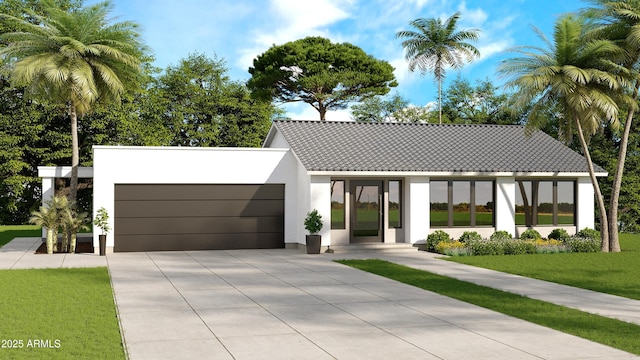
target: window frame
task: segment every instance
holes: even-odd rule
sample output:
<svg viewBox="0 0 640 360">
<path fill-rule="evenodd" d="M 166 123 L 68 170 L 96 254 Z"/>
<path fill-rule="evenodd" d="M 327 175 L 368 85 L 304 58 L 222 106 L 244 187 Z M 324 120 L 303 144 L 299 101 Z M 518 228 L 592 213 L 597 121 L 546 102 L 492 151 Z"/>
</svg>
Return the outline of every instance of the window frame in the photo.
<svg viewBox="0 0 640 360">
<path fill-rule="evenodd" d="M 434 226 L 430 218 L 431 227 L 436 228 L 488 228 L 495 227 L 495 209 L 496 183 L 495 179 L 434 179 L 429 182 L 447 182 L 447 226 L 437 225 Z M 455 225 L 453 216 L 454 200 L 453 182 L 467 182 L 469 187 L 469 192 L 468 196 L 469 202 L 469 225 Z M 484 224 L 480 225 L 477 225 L 476 211 L 476 202 L 477 198 L 476 193 L 476 182 L 491 182 L 491 201 L 493 204 L 491 225 Z M 430 192 L 430 208 L 432 203 L 431 201 L 432 197 Z M 430 209 L 430 217 L 432 212 Z"/>
<path fill-rule="evenodd" d="M 523 178 L 515 180 L 517 188 L 516 193 L 519 194 L 523 202 L 522 205 L 515 205 L 525 207 L 524 223 L 520 223 L 516 220 L 515 222 L 516 226 L 539 227 L 576 226 L 577 222 L 577 207 L 578 209 L 577 182 L 575 179 L 564 179 L 560 180 L 556 179 L 538 179 Z M 573 223 L 559 223 L 558 183 L 571 183 L 573 186 L 572 196 L 573 200 L 573 214 L 572 212 Z M 540 187 L 535 185 L 543 182 L 551 182 L 552 213 L 552 224 L 540 224 L 538 211 L 540 203 L 539 197 L 534 205 L 533 203 L 533 198 L 538 196 Z M 520 183 L 529 182 L 530 186 L 530 193 L 531 199 L 528 200 L 531 221 L 528 223 L 526 207 L 522 198 L 520 187 Z"/>
</svg>

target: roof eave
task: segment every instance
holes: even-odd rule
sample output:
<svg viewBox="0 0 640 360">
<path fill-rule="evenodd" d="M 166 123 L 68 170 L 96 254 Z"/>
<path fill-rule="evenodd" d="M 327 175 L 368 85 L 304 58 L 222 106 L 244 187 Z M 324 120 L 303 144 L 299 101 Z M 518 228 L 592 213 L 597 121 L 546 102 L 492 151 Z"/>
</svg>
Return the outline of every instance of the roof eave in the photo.
<svg viewBox="0 0 640 360">
<path fill-rule="evenodd" d="M 308 171 L 308 175 L 315 176 L 367 177 L 404 177 L 417 176 L 440 177 L 555 177 L 569 178 L 584 177 L 589 177 L 589 172 L 461 172 L 413 171 Z M 609 174 L 605 172 L 599 172 L 594 174 L 598 177 L 605 177 Z"/>
</svg>

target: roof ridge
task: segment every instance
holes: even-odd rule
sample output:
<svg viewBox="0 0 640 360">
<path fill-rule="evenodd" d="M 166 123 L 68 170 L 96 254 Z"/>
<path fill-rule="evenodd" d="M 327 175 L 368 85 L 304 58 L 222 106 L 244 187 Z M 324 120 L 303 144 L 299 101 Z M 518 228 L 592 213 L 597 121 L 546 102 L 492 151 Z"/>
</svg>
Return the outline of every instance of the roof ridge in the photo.
<svg viewBox="0 0 640 360">
<path fill-rule="evenodd" d="M 306 120 L 278 119 L 272 121 L 275 123 L 306 123 L 329 124 L 342 124 L 361 125 L 384 126 L 430 126 L 437 127 L 435 126 L 452 127 L 501 127 L 524 128 L 526 125 L 518 124 L 498 124 L 476 123 L 465 124 L 459 123 L 451 123 L 439 124 L 431 123 L 409 122 L 364 122 L 344 120 L 334 121 Z"/>
</svg>

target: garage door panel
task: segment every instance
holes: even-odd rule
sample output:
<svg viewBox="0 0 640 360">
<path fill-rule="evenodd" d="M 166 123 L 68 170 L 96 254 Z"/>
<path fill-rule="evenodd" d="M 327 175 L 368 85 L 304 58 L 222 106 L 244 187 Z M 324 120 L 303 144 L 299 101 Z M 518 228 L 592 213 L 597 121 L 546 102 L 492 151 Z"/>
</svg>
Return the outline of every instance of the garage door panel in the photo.
<svg viewBox="0 0 640 360">
<path fill-rule="evenodd" d="M 126 218 L 118 221 L 118 225 L 115 230 L 115 235 L 154 234 L 207 234 L 226 233 L 281 232 L 285 221 L 281 215 L 276 217 L 192 217 L 170 218 Z"/>
<path fill-rule="evenodd" d="M 284 248 L 284 190 L 284 184 L 205 184 L 201 185 L 187 184 L 115 184 L 114 237 L 114 251 L 139 251 L 280 248 Z"/>
<path fill-rule="evenodd" d="M 118 192 L 115 199 L 116 201 L 123 200 L 205 200 L 209 199 L 213 200 L 236 199 L 254 200 L 265 199 L 281 199 L 284 187 L 284 184 L 265 184 L 261 185 L 249 184 L 226 184 L 222 185 L 192 184 L 188 185 L 180 184 L 146 184 L 142 186 L 135 184 L 128 185 L 118 185 Z"/>
<path fill-rule="evenodd" d="M 284 210 L 284 205 L 282 200 L 200 200 L 193 201 L 183 200 L 175 200 L 171 201 L 167 200 L 153 201 L 148 200 L 130 201 L 121 200 L 116 202 L 115 213 L 118 218 L 141 217 L 161 217 L 214 216 L 242 216 L 246 217 L 261 216 L 275 216 L 283 214 Z"/>
<path fill-rule="evenodd" d="M 215 248 L 226 249 L 260 249 L 283 248 L 282 233 L 272 233 L 254 234 L 194 234 L 172 235 L 120 235 L 115 245 L 114 252 L 153 251 L 171 251 L 182 250 L 180 251 L 211 249 L 212 244 Z M 146 250 L 139 250 L 142 246 Z"/>
</svg>

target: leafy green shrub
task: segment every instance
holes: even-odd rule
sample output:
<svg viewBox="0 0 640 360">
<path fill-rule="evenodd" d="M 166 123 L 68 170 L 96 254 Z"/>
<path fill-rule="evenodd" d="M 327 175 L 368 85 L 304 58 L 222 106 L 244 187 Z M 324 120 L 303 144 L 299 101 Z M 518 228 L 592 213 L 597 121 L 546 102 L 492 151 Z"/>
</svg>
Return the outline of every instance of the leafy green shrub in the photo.
<svg viewBox="0 0 640 360">
<path fill-rule="evenodd" d="M 558 240 L 563 242 L 569 239 L 570 237 L 566 230 L 559 228 L 552 230 L 548 237 L 549 239 L 553 239 Z"/>
<path fill-rule="evenodd" d="M 436 252 L 436 245 L 441 242 L 452 242 L 452 240 L 450 236 L 445 232 L 441 230 L 437 230 L 431 234 L 428 235 L 426 243 L 426 251 L 432 252 Z"/>
<path fill-rule="evenodd" d="M 504 250 L 503 241 L 481 240 L 472 240 L 466 244 L 469 250 L 471 255 L 504 255 Z"/>
<path fill-rule="evenodd" d="M 459 239 L 460 242 L 465 243 L 469 241 L 476 240 L 482 240 L 482 237 L 478 232 L 474 231 L 465 231 L 461 236 Z"/>
<path fill-rule="evenodd" d="M 538 252 L 534 241 L 526 240 L 508 240 L 504 241 L 501 241 L 503 248 L 504 255 L 534 254 Z"/>
<path fill-rule="evenodd" d="M 542 238 L 538 231 L 537 231 L 533 229 L 529 229 L 525 231 L 520 235 L 520 240 L 535 240 L 540 239 Z"/>
<path fill-rule="evenodd" d="M 502 230 L 498 230 L 500 231 L 496 231 L 490 236 L 490 240 L 509 240 L 513 239 L 513 237 L 509 232 Z"/>
<path fill-rule="evenodd" d="M 446 255 L 453 256 L 461 256 L 470 255 L 470 252 L 468 248 L 466 248 L 465 244 L 459 241 L 455 241 L 451 242 L 447 241 L 440 241 L 436 246 L 436 252 Z"/>
<path fill-rule="evenodd" d="M 601 250 L 601 246 L 600 239 L 587 238 L 577 237 L 573 237 L 566 241 L 566 245 L 569 249 L 570 252 L 598 252 Z"/>
<path fill-rule="evenodd" d="M 600 240 L 601 237 L 600 232 L 594 229 L 588 228 L 584 228 L 576 233 L 575 237 L 579 238 L 588 239 L 593 239 Z"/>
<path fill-rule="evenodd" d="M 554 239 L 544 240 L 540 239 L 535 241 L 536 248 L 538 253 L 544 254 L 557 253 L 564 253 L 569 251 L 569 249 L 562 241 Z"/>
</svg>

